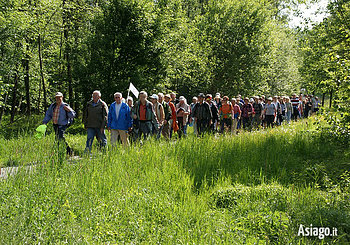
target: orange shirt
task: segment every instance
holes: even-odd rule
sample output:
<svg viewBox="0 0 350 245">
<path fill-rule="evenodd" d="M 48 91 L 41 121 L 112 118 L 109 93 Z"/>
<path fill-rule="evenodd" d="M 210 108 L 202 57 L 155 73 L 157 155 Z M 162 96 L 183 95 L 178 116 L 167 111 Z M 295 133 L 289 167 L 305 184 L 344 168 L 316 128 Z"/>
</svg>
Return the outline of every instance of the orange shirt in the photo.
<svg viewBox="0 0 350 245">
<path fill-rule="evenodd" d="M 222 104 L 219 110 L 219 113 L 224 115 L 224 118 L 228 118 L 228 114 L 231 114 L 233 109 L 231 104 Z"/>
<path fill-rule="evenodd" d="M 144 105 L 140 104 L 140 108 L 139 112 L 140 116 L 140 120 L 144 121 L 145 119 L 146 121 L 146 105 Z"/>
</svg>

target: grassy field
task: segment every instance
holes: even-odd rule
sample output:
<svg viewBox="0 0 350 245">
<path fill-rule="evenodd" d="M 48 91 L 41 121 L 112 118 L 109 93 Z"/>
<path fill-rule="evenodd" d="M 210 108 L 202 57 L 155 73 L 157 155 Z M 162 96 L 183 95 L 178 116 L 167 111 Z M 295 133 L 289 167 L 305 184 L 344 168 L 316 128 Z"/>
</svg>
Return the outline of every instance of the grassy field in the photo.
<svg viewBox="0 0 350 245">
<path fill-rule="evenodd" d="M 141 146 L 136 146 L 125 149 L 121 147 L 101 153 L 95 147 L 92 156 L 85 156 L 80 160 L 68 161 L 55 146 L 53 134 L 38 141 L 29 133 L 13 138 L 0 138 L 0 159 L 2 167 L 32 163 L 37 164 L 36 171 L 28 175 L 23 171 L 11 178 L 0 181 L 0 232 L 1 242 L 6 244 L 29 243 L 47 243 L 58 244 L 67 243 L 118 244 L 122 243 L 171 244 L 350 244 L 350 148 L 331 140 L 327 135 L 315 130 L 316 118 L 306 121 L 266 131 L 241 133 L 237 136 L 207 136 L 200 139 L 193 136 L 172 143 L 150 141 Z M 338 228 L 337 236 L 323 238 L 297 236 L 300 224 L 305 226 Z M 68 135 L 67 139 L 77 154 L 82 154 L 85 146 L 86 135 Z"/>
</svg>

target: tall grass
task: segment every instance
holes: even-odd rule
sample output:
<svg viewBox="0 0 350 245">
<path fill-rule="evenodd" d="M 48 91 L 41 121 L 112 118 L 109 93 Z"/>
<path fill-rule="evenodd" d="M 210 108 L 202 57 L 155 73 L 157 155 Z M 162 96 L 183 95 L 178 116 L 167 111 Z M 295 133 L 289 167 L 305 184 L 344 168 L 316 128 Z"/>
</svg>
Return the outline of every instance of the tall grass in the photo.
<svg viewBox="0 0 350 245">
<path fill-rule="evenodd" d="M 336 227 L 340 236 L 328 238 L 322 241 L 337 244 L 350 242 L 350 207 L 349 202 L 350 172 L 346 172 L 350 162 L 345 148 L 341 154 L 337 144 L 324 145 L 326 141 L 314 130 L 310 123 L 299 123 L 277 129 L 241 134 L 237 136 L 207 136 L 199 138 L 193 136 L 174 142 L 157 141 L 153 140 L 128 148 L 119 147 L 102 152 L 94 149 L 92 156 L 84 156 L 81 160 L 73 161 L 60 158 L 60 150 L 55 145 L 53 136 L 37 141 L 28 136 L 14 140 L 1 140 L 1 145 L 6 144 L 5 150 L 10 154 L 19 149 L 27 149 L 17 153 L 37 163 L 35 171 L 29 174 L 22 170 L 15 176 L 0 182 L 0 236 L 3 243 L 118 243 L 207 244 L 217 243 L 238 244 L 268 243 L 281 244 L 315 244 L 321 242 L 316 238 L 297 237 L 299 224 Z M 69 135 L 67 141 L 80 153 L 84 148 L 85 137 Z"/>
</svg>

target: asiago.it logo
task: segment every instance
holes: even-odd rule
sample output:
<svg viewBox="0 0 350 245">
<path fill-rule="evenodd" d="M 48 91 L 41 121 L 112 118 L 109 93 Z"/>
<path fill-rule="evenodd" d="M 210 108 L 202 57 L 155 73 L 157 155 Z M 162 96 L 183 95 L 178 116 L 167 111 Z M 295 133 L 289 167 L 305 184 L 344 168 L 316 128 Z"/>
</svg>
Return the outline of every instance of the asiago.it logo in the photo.
<svg viewBox="0 0 350 245">
<path fill-rule="evenodd" d="M 313 227 L 313 225 L 311 223 L 310 226 L 305 226 L 301 224 L 299 225 L 298 236 L 313 237 L 318 237 L 319 239 L 323 239 L 326 237 L 331 236 L 329 237 L 338 236 L 337 231 L 338 233 L 337 228 L 333 227 L 332 228 L 328 227 Z"/>
</svg>

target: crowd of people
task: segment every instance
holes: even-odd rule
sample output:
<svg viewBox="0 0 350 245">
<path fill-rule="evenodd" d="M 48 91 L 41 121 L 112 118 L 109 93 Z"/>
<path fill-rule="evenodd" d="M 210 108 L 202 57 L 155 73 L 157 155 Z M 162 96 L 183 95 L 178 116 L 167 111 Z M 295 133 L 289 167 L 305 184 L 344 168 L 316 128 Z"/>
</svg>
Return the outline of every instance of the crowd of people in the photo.
<svg viewBox="0 0 350 245">
<path fill-rule="evenodd" d="M 91 152 L 93 140 L 96 136 L 101 148 L 107 146 L 106 128 L 110 133 L 110 145 L 115 146 L 119 142 L 126 146 L 133 142 L 141 141 L 153 136 L 159 139 L 163 137 L 169 141 L 176 132 L 179 138 L 186 137 L 188 127 L 193 127 L 194 134 L 201 136 L 207 133 L 226 133 L 237 134 L 241 129 L 248 130 L 278 126 L 300 118 L 306 118 L 319 110 L 320 104 L 318 97 L 311 95 L 301 95 L 267 97 L 263 96 L 243 97 L 239 94 L 236 98 L 222 97 L 219 92 L 214 97 L 210 94 L 201 93 L 196 97 L 192 97 L 192 102 L 188 104 L 184 95 L 177 98 L 175 93 L 166 94 L 160 93 L 149 96 L 146 91 L 140 91 L 138 99 L 134 104 L 133 97 L 123 98 L 122 93 L 116 92 L 114 96 L 114 102 L 109 106 L 102 100 L 100 91 L 95 90 L 92 94 L 92 98 L 86 105 L 83 117 L 83 122 L 87 132 L 87 138 L 85 152 Z M 58 140 L 66 142 L 64 135 L 67 128 L 72 120 L 76 115 L 74 111 L 67 103 L 63 102 L 63 94 L 59 92 L 55 94 L 55 102 L 51 104 L 46 113 L 43 121 L 45 125 L 52 119 L 55 133 Z M 67 154 L 72 152 L 67 143 Z"/>
</svg>

